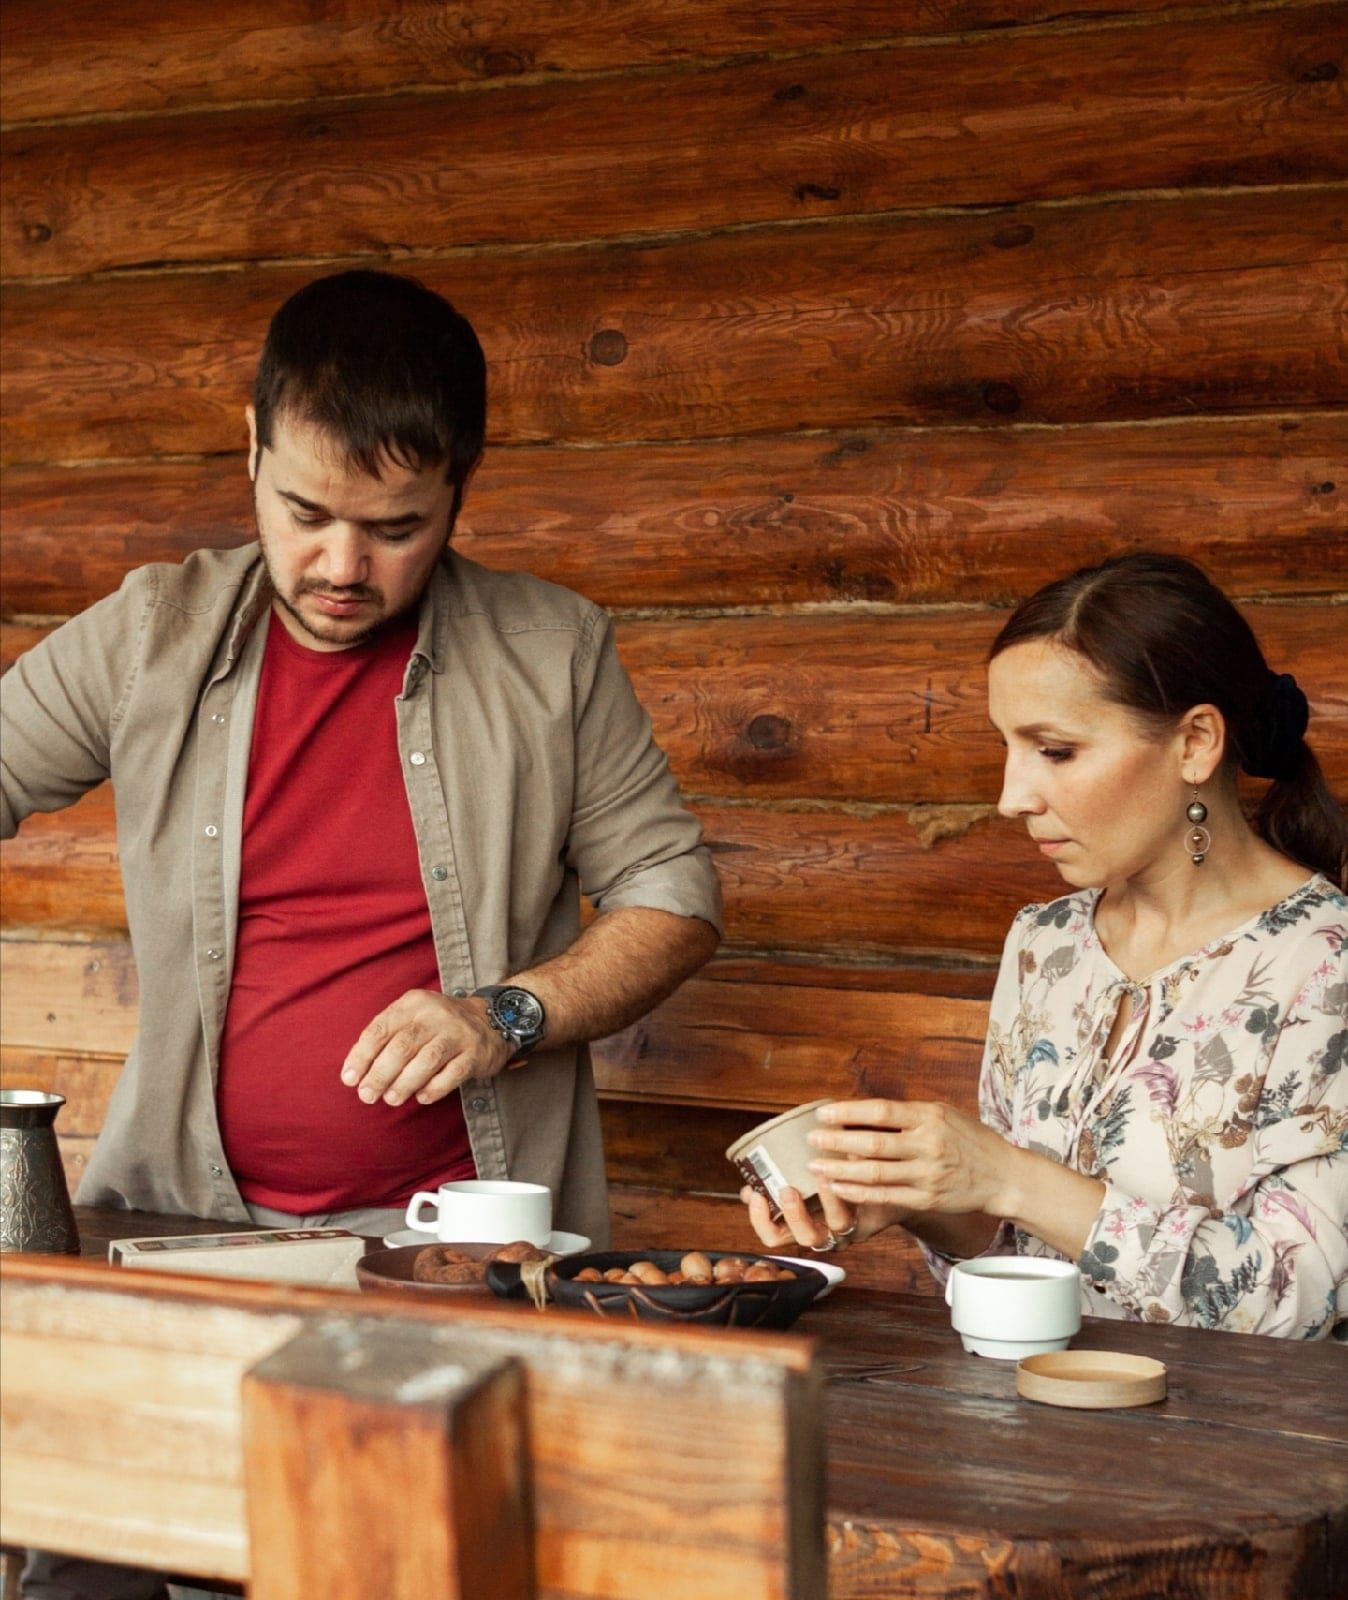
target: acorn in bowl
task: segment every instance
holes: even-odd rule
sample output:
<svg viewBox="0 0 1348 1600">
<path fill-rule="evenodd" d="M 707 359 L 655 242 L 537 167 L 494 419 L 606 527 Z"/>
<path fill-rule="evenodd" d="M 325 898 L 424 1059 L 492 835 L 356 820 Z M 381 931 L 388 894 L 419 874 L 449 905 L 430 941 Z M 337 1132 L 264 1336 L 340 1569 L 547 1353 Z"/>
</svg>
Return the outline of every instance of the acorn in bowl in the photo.
<svg viewBox="0 0 1348 1600">
<path fill-rule="evenodd" d="M 542 1290 L 548 1302 L 566 1308 L 587 1309 L 600 1315 L 695 1325 L 720 1325 L 784 1329 L 792 1324 L 827 1286 L 825 1275 L 811 1267 L 768 1256 L 737 1252 L 650 1250 L 584 1253 L 552 1262 L 542 1273 Z M 495 1262 L 487 1267 L 486 1286 L 502 1298 L 527 1298 L 530 1292 L 518 1264 Z"/>
</svg>

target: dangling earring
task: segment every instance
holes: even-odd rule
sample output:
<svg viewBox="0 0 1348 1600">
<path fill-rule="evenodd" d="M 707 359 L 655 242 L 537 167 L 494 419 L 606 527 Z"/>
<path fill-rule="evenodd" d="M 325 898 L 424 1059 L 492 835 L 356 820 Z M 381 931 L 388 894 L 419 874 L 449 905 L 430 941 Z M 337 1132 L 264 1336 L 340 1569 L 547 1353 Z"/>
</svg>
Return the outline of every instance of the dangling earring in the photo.
<svg viewBox="0 0 1348 1600">
<path fill-rule="evenodd" d="M 1191 860 L 1196 867 L 1202 865 L 1211 846 L 1211 834 L 1203 825 L 1208 815 L 1208 810 L 1198 797 L 1198 790 L 1195 785 L 1192 800 L 1186 809 L 1186 814 L 1190 827 L 1186 835 L 1186 845 L 1191 854 Z"/>
</svg>

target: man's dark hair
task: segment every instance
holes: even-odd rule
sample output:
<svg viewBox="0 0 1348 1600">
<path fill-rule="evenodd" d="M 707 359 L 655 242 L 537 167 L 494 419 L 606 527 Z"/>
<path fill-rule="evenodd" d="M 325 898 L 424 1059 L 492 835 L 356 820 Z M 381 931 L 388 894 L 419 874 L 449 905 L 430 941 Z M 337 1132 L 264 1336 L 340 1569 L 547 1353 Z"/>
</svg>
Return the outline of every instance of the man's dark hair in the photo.
<svg viewBox="0 0 1348 1600">
<path fill-rule="evenodd" d="M 347 464 L 378 477 L 382 463 L 390 460 L 417 470 L 444 463 L 458 512 L 468 474 L 481 453 L 485 431 L 486 373 L 482 349 L 471 324 L 445 299 L 413 278 L 372 270 L 350 270 L 316 280 L 297 291 L 274 313 L 264 345 L 253 392 L 258 447 L 271 446 L 276 419 L 283 414 L 318 427 L 341 444 Z"/>
</svg>

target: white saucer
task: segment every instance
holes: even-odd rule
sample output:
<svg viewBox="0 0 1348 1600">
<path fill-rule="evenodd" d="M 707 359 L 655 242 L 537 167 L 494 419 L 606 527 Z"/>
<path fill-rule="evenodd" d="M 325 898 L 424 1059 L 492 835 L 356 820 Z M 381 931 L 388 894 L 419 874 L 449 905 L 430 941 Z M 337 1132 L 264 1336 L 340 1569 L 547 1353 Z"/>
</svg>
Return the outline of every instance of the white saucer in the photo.
<svg viewBox="0 0 1348 1600">
<path fill-rule="evenodd" d="M 553 1231 L 543 1248 L 550 1254 L 558 1256 L 567 1256 L 587 1250 L 591 1242 L 588 1237 L 564 1231 Z M 383 1244 L 389 1248 L 454 1242 L 438 1240 L 434 1234 L 405 1227 L 384 1237 Z"/>
<path fill-rule="evenodd" d="M 783 1256 L 773 1253 L 773 1259 L 812 1268 L 822 1273 L 827 1281 L 825 1287 L 815 1296 L 816 1300 L 824 1298 L 846 1279 L 845 1270 L 818 1257 L 802 1258 Z"/>
</svg>

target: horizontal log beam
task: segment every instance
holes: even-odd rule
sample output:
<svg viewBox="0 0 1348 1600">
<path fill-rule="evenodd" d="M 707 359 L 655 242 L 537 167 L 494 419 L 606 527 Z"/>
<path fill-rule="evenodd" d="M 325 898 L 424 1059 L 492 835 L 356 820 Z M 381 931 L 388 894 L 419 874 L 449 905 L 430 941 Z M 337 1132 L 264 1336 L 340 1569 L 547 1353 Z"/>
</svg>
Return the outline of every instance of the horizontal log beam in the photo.
<svg viewBox="0 0 1348 1600">
<path fill-rule="evenodd" d="M 999 602 L 1028 592 L 1062 564 L 1066 537 L 1072 561 L 1084 564 L 1133 545 L 1174 550 L 1206 566 L 1230 593 L 1278 594 L 1348 585 L 1348 558 L 1325 561 L 1328 551 L 1348 549 L 1348 413 L 1063 428 L 898 431 L 585 449 L 503 447 L 487 452 L 454 537 L 463 554 L 497 568 L 526 568 L 611 606 L 719 606 L 860 601 L 896 603 Z M 15 467 L 0 482 L 6 614 L 71 615 L 112 591 L 131 568 L 149 561 L 177 561 L 199 547 L 230 547 L 253 536 L 252 510 L 244 455 L 93 468 Z"/>
<path fill-rule="evenodd" d="M 1031 900 L 1055 897 L 1062 885 L 1050 867 L 1034 858 L 1019 826 L 992 819 L 975 807 L 932 816 L 921 810 L 873 815 L 706 805 L 697 808 L 720 869 L 726 899 L 728 937 L 733 944 L 792 950 L 928 955 L 998 950 L 1015 909 Z M 126 926 L 108 798 L 100 788 L 63 813 L 31 818 L 0 859 L 0 886 L 8 925 L 109 931 Z M 971 882 L 980 885 L 977 898 L 967 894 Z"/>
<path fill-rule="evenodd" d="M 683 787 L 691 793 L 742 798 L 809 797 L 844 802 L 991 802 L 1000 789 L 1004 751 L 987 718 L 985 659 L 1005 612 L 923 616 L 756 617 L 628 623 L 620 627 L 620 650 Z M 1270 604 L 1244 608 L 1272 660 L 1292 664 L 1313 700 L 1313 742 L 1333 780 L 1348 788 L 1348 669 L 1342 648 L 1348 610 L 1332 604 Z"/>
<path fill-rule="evenodd" d="M 71 1110 L 61 1112 L 61 1131 L 85 1137 L 101 1128 L 116 1075 L 134 1039 L 137 1023 L 138 981 L 129 943 L 124 937 L 85 941 L 56 937 L 0 940 L 0 1038 L 5 1050 L 0 1060 L 8 1087 L 48 1086 L 67 1097 Z"/>
<path fill-rule="evenodd" d="M 110 1097 L 123 1065 L 128 1040 L 126 1021 L 102 1013 L 114 1053 L 96 1054 L 88 1051 L 36 1049 L 10 1040 L 7 1032 L 13 1016 L 6 1016 L 4 1035 L 0 1039 L 0 1088 L 37 1089 L 62 1095 L 67 1104 L 58 1112 L 57 1134 L 66 1139 L 92 1141 L 103 1126 Z M 75 969 L 82 969 L 90 959 L 87 946 L 76 949 L 57 943 L 29 948 L 13 976 L 46 987 L 47 995 L 58 1007 L 66 1005 Z M 134 1027 L 136 1006 L 134 969 L 128 946 L 110 946 L 119 967 L 125 974 L 126 1010 Z M 10 941 L 0 942 L 0 970 L 10 970 Z M 49 1030 L 58 1031 L 55 1024 L 45 1024 Z"/>
<path fill-rule="evenodd" d="M 985 660 L 1004 613 L 939 613 L 928 615 L 773 616 L 631 621 L 619 625 L 619 649 L 682 786 L 691 794 L 749 799 L 807 798 L 872 804 L 988 804 L 999 791 L 1004 751 L 987 721 Z M 1348 670 L 1341 645 L 1348 609 L 1328 603 L 1276 603 L 1244 608 L 1271 661 L 1294 668 L 1312 701 L 1312 742 L 1333 784 L 1348 788 Z M 35 642 L 40 629 L 0 624 L 0 661 Z M 954 826 L 956 820 L 926 818 L 922 825 Z"/>
<path fill-rule="evenodd" d="M 1337 130 L 1348 109 L 1348 6 L 1335 4 L 1062 35 L 991 33 L 978 40 L 742 64 L 633 82 L 620 77 L 329 105 L 20 128 L 0 139 L 0 235 L 8 277 L 80 274 L 134 266 L 419 251 L 669 233 L 811 217 L 1050 199 L 1112 190 L 1340 180 L 1348 176 L 1348 146 Z M 633 92 L 641 93 L 640 137 L 631 137 Z"/>
<path fill-rule="evenodd" d="M 507 8 L 445 7 L 436 0 L 366 0 L 357 8 L 341 0 L 225 0 L 186 12 L 154 0 L 69 0 L 57 10 L 46 0 L 9 0 L 3 10 L 0 91 L 7 119 L 17 122 L 63 115 L 155 111 L 249 100 L 299 100 L 547 74 L 635 69 L 775 51 L 797 52 L 900 37 L 910 38 L 1037 23 L 1060 16 L 1061 0 L 856 0 L 844 7 L 820 7 L 815 0 L 761 0 L 750 7 L 731 0 L 681 0 L 677 8 L 652 7 L 641 0 L 601 0 L 579 7 L 571 0 L 518 0 Z M 1080 0 L 1072 15 L 1162 11 L 1175 0 Z"/>
<path fill-rule="evenodd" d="M 1264 194 L 1256 207 L 1240 194 L 1024 208 L 1007 215 L 934 216 L 765 228 L 654 247 L 460 257 L 408 264 L 475 318 L 492 366 L 494 439 L 518 441 L 660 439 L 913 423 L 1074 422 L 1348 404 L 1340 344 L 1348 300 L 1347 189 L 1306 189 Z M 266 324 L 280 300 L 315 272 L 314 268 L 99 279 L 12 289 L 3 304 L 6 463 L 237 450 L 243 439 L 242 412 Z"/>
<path fill-rule="evenodd" d="M 760 963 L 748 965 L 761 981 L 744 981 L 734 962 L 708 968 L 638 1024 L 593 1046 L 609 1176 L 618 1185 L 730 1195 L 738 1185 L 723 1151 L 760 1119 L 808 1099 L 872 1096 L 946 1101 L 974 1110 L 987 1000 L 940 995 L 951 975 L 935 971 L 815 972 L 823 987 L 799 982 L 800 970 Z M 0 1087 L 45 1089 L 65 1097 L 57 1129 L 69 1181 L 76 1184 L 101 1127 L 135 1022 L 136 975 L 126 943 L 74 944 L 57 940 L 0 943 L 0 965 L 11 999 L 0 1020 Z M 844 978 L 911 987 L 885 991 L 843 988 Z M 985 989 L 991 972 L 965 977 Z M 44 1048 L 22 1041 L 43 1038 Z"/>
<path fill-rule="evenodd" d="M 845 987 L 835 974 L 821 987 L 759 965 L 760 981 L 728 981 L 713 967 L 693 979 L 641 1021 L 593 1046 L 597 1086 L 615 1119 L 625 1116 L 622 1105 L 698 1108 L 755 1120 L 808 1099 L 880 1096 L 911 1099 L 946 1099 L 971 1108 L 986 1026 L 987 999 L 940 994 L 945 973 L 917 968 L 893 973 L 871 968 L 872 981 L 910 987 L 866 990 Z M 130 949 L 125 941 L 74 942 L 57 937 L 0 941 L 0 963 L 11 991 L 0 1012 L 0 1080 L 5 1087 L 45 1088 L 66 1097 L 59 1130 L 72 1138 L 97 1135 L 135 1028 L 137 985 Z M 977 976 L 981 988 L 990 984 L 991 970 Z"/>
</svg>

